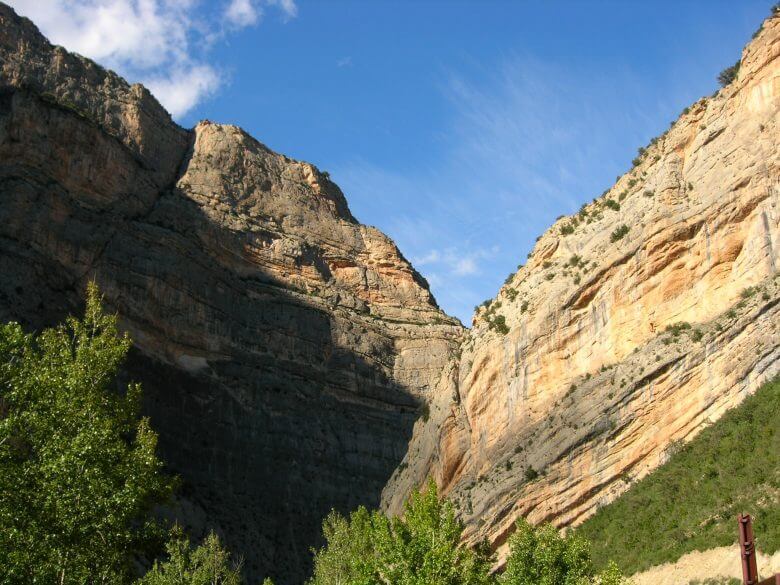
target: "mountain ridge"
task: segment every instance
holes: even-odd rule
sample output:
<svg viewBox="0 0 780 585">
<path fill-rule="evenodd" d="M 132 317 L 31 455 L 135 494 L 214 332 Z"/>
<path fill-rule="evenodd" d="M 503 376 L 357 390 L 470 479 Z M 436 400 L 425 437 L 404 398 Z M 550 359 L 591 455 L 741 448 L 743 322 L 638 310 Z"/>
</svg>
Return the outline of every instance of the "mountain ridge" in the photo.
<svg viewBox="0 0 780 585">
<path fill-rule="evenodd" d="M 363 503 L 396 513 L 409 492 L 431 476 L 460 507 L 469 543 L 485 538 L 500 549 L 519 517 L 575 525 L 659 465 L 673 442 L 691 437 L 775 374 L 780 366 L 777 266 L 780 259 L 780 186 L 777 142 L 780 87 L 780 17 L 769 18 L 743 53 L 738 79 L 712 97 L 699 100 L 638 156 L 634 168 L 576 215 L 559 219 L 540 238 L 526 263 L 475 316 L 471 330 L 440 310 L 425 281 L 387 236 L 353 218 L 342 190 L 313 165 L 276 153 L 236 126 L 203 121 L 190 130 L 180 128 L 146 89 L 47 42 L 34 25 L 0 2 L 0 272 L 0 317 L 35 329 L 57 322 L 81 305 L 86 283 L 94 278 L 136 345 L 124 377 L 141 381 L 162 454 L 184 485 L 170 513 L 198 536 L 213 526 L 245 561 L 248 578 L 274 577 L 279 584 L 300 582 L 308 575 L 309 547 L 318 543 L 320 520 L 333 507 L 345 512 Z"/>
<path fill-rule="evenodd" d="M 146 411 L 160 435 L 160 450 L 171 471 L 182 477 L 180 497 L 169 512 L 198 538 L 214 527 L 237 556 L 244 556 L 247 578 L 274 577 L 277 583 L 299 583 L 308 576 L 309 547 L 319 542 L 320 520 L 334 507 L 345 512 L 360 504 L 376 506 L 384 483 L 401 458 L 411 428 L 441 363 L 452 351 L 463 327 L 440 311 L 425 282 L 382 232 L 356 222 L 340 189 L 315 167 L 273 152 L 236 127 L 203 122 L 188 131 L 179 127 L 142 85 L 130 85 L 94 63 L 48 43 L 31 23 L 0 3 L 0 248 L 0 318 L 38 330 L 80 310 L 87 282 L 95 280 L 135 345 L 123 377 L 143 383 Z"/>
</svg>

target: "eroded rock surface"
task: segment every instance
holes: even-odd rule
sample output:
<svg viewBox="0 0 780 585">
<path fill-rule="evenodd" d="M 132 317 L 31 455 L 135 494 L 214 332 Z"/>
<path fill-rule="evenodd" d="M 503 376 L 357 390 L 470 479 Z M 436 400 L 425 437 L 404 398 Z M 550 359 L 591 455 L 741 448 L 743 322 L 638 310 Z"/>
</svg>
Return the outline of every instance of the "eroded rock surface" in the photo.
<svg viewBox="0 0 780 585">
<path fill-rule="evenodd" d="M 236 127 L 203 122 L 192 130 L 181 129 L 143 87 L 129 84 L 90 61 L 49 44 L 31 23 L 0 3 L 0 321 L 18 320 L 32 328 L 59 322 L 68 312 L 78 311 L 87 281 L 95 279 L 137 347 L 126 375 L 144 382 L 147 410 L 161 438 L 162 455 L 182 480 L 182 496 L 173 512 L 197 533 L 213 526 L 236 554 L 244 556 L 246 573 L 253 583 L 270 574 L 280 583 L 301 583 L 309 571 L 309 548 L 317 543 L 322 518 L 332 507 L 346 511 L 361 503 L 376 507 L 381 489 L 405 452 L 412 425 L 463 331 L 459 322 L 440 312 L 425 282 L 381 231 L 360 224 L 351 214 L 341 190 L 313 166 L 273 152 Z"/>
<path fill-rule="evenodd" d="M 384 507 L 396 513 L 410 489 L 432 474 L 448 496 L 460 503 L 470 542 L 484 537 L 500 549 L 518 516 L 565 526 L 580 522 L 660 464 L 675 441 L 688 439 L 780 370 L 780 320 L 778 274 L 780 262 L 780 175 L 778 150 L 780 98 L 780 18 L 773 17 L 744 51 L 738 79 L 714 96 L 695 103 L 640 156 L 635 167 L 576 216 L 563 218 L 541 237 L 527 263 L 474 318 L 474 326 L 437 387 L 429 421 L 418 421 L 405 461 L 384 490 Z M 510 330 L 501 334 L 501 316 Z"/>
<path fill-rule="evenodd" d="M 575 217 L 561 219 L 541 237 L 530 259 L 488 306 L 479 310 L 469 333 L 438 309 L 424 281 L 386 236 L 352 217 L 342 192 L 318 168 L 273 152 L 240 129 L 204 121 L 191 130 L 181 129 L 143 87 L 129 84 L 90 61 L 48 44 L 31 23 L 0 3 L 0 320 L 17 319 L 32 329 L 54 323 L 80 307 L 86 282 L 95 278 L 137 345 L 125 375 L 141 380 L 163 455 L 183 481 L 182 495 L 172 512 L 196 532 L 216 527 L 254 580 L 270 574 L 281 584 L 303 582 L 324 513 L 380 503 L 395 513 L 410 490 L 431 474 L 462 508 L 469 541 L 485 537 L 500 549 L 518 516 L 565 525 L 578 523 L 660 464 L 675 442 L 691 437 L 779 370 L 780 344 L 778 113 L 780 102 L 780 19 L 769 20 L 745 50 L 738 79 L 715 96 L 697 102 L 641 156 L 635 168 Z M 419 416 L 423 402 L 430 404 L 430 416 Z"/>
</svg>

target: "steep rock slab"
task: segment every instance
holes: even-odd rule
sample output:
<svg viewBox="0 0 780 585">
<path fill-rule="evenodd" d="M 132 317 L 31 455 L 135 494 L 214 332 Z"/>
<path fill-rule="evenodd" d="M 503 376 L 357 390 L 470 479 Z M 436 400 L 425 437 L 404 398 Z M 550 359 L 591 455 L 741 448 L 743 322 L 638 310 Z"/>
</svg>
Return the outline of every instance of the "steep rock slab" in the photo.
<svg viewBox="0 0 780 585">
<path fill-rule="evenodd" d="M 191 131 L 180 128 L 142 86 L 129 84 L 90 61 L 50 45 L 29 21 L 0 5 L 0 320 L 16 320 L 35 328 L 54 323 L 79 308 L 86 283 L 94 278 L 136 343 L 126 375 L 144 383 L 147 409 L 160 436 L 161 454 L 182 480 L 182 496 L 173 512 L 196 532 L 216 527 L 236 554 L 244 557 L 247 576 L 254 581 L 270 573 L 280 583 L 300 583 L 308 572 L 310 546 L 316 544 L 322 517 L 332 508 L 347 510 L 360 504 L 377 505 L 382 487 L 404 453 L 418 411 L 453 351 L 462 326 L 439 310 L 426 285 L 386 235 L 355 221 L 339 188 L 313 166 L 276 154 L 237 128 L 203 122 Z"/>
<path fill-rule="evenodd" d="M 406 457 L 383 492 L 384 508 L 396 513 L 411 488 L 433 475 L 448 496 L 461 504 L 469 541 L 487 537 L 496 548 L 503 544 L 518 516 L 565 525 L 576 524 L 660 464 L 673 441 L 688 439 L 778 371 L 780 344 L 777 273 L 780 262 L 780 177 L 778 148 L 780 99 L 780 17 L 768 19 L 757 37 L 745 48 L 738 79 L 715 96 L 698 101 L 636 159 L 634 168 L 574 217 L 562 218 L 540 238 L 528 262 L 474 318 L 474 326 L 438 384 L 429 421 L 418 421 Z M 510 331 L 502 335 L 502 317 Z"/>
</svg>

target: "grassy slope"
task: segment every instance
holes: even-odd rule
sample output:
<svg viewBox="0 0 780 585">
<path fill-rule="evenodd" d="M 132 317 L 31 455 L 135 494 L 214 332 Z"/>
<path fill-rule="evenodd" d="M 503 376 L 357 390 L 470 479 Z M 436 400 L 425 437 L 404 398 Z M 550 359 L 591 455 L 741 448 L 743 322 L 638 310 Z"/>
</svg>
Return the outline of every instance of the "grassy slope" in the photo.
<svg viewBox="0 0 780 585">
<path fill-rule="evenodd" d="M 780 549 L 780 377 L 777 377 L 701 433 L 672 457 L 666 464 L 636 484 L 613 503 L 601 509 L 577 530 L 591 541 L 594 561 L 600 567 L 613 558 L 627 574 L 665 562 L 674 561 L 687 552 L 731 544 L 737 541 L 736 515 L 744 511 L 753 515 L 758 548 L 770 554 Z"/>
</svg>

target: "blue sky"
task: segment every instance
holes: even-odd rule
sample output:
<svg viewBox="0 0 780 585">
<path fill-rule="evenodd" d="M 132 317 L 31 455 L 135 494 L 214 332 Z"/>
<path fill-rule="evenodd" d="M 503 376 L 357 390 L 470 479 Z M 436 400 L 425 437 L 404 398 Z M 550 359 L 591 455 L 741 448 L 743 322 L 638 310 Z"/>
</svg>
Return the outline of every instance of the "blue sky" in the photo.
<svg viewBox="0 0 780 585">
<path fill-rule="evenodd" d="M 737 60 L 745 43 L 769 11 L 772 1 L 687 1 L 465 2 L 254 0 L 12 0 L 12 5 L 35 20 L 53 41 L 107 63 L 132 81 L 145 81 L 184 125 L 189 127 L 202 118 L 239 125 L 274 150 L 314 163 L 342 187 L 357 218 L 386 232 L 429 281 L 440 306 L 469 325 L 473 306 L 494 295 L 506 276 L 524 260 L 536 238 L 558 215 L 571 213 L 608 187 L 629 166 L 637 148 L 662 132 L 686 105 L 716 90 L 716 73 Z"/>
</svg>

